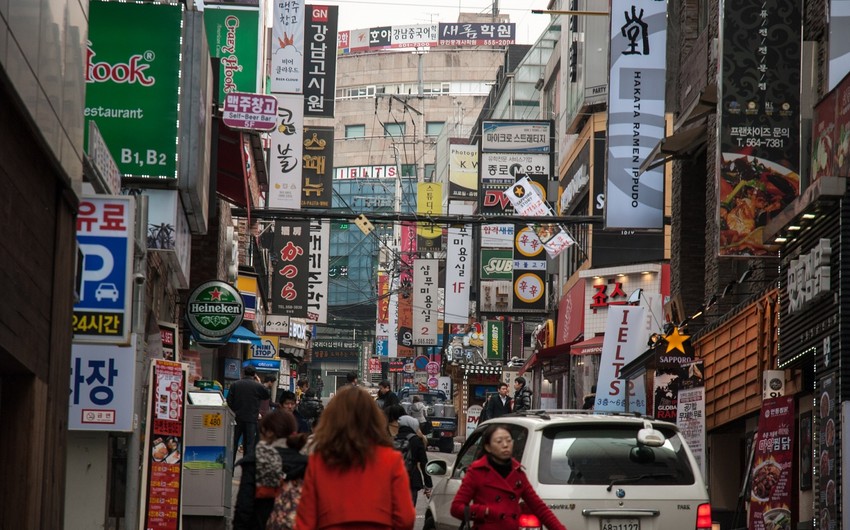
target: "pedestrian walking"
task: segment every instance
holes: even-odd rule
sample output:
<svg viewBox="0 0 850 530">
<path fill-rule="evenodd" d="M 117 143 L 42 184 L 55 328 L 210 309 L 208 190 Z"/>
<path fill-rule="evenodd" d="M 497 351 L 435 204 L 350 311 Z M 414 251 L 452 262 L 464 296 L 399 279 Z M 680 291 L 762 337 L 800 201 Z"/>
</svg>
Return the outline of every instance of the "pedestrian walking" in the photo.
<svg viewBox="0 0 850 530">
<path fill-rule="evenodd" d="M 227 397 L 227 404 L 234 413 L 236 424 L 234 431 L 234 438 L 233 457 L 235 463 L 240 438 L 242 438 L 243 456 L 253 455 L 254 449 L 257 442 L 257 424 L 259 416 L 261 401 L 270 399 L 270 392 L 260 381 L 253 366 L 246 366 L 243 371 L 243 378 L 231 384 Z"/>
<path fill-rule="evenodd" d="M 279 401 L 281 409 L 286 410 L 293 414 L 296 420 L 298 427 L 298 432 L 303 433 L 310 433 L 312 429 L 310 423 L 301 414 L 296 405 L 296 394 L 290 391 L 287 390 L 280 392 Z"/>
<path fill-rule="evenodd" d="M 417 420 L 419 424 L 419 431 L 426 435 L 431 433 L 431 426 L 427 419 L 427 407 L 420 395 L 417 394 L 412 397 L 410 405 L 408 409 L 408 414 Z"/>
<path fill-rule="evenodd" d="M 385 379 L 380 382 L 377 394 L 376 400 L 380 408 L 386 411 L 390 406 L 397 405 L 400 403 L 398 396 L 391 390 L 391 385 L 389 381 Z"/>
<path fill-rule="evenodd" d="M 262 418 L 259 424 L 260 440 L 256 448 L 256 465 L 254 514 L 259 527 L 265 530 L 284 479 L 289 482 L 288 489 L 295 488 L 299 493 L 308 461 L 307 456 L 300 453 L 307 440 L 307 435 L 298 432 L 295 416 L 287 410 L 274 410 Z M 279 519 L 283 522 L 290 518 L 294 524 L 295 512 L 290 513 L 279 513 L 275 519 Z"/>
<path fill-rule="evenodd" d="M 484 406 L 479 422 L 500 417 L 511 412 L 512 406 L 512 401 L 508 393 L 508 385 L 505 381 L 498 385 L 498 394 L 495 396 L 490 396 Z"/>
<path fill-rule="evenodd" d="M 495 423 L 487 426 L 482 436 L 483 456 L 472 462 L 467 469 L 461 484 L 452 502 L 450 511 L 453 517 L 463 520 L 468 515 L 476 530 L 519 530 L 519 517 L 523 512 L 520 507 L 520 500 L 524 501 L 526 509 L 538 518 L 548 530 L 567 530 L 540 498 L 534 490 L 520 464 L 513 456 L 513 440 L 507 425 Z"/>
<path fill-rule="evenodd" d="M 426 472 L 427 460 L 427 443 L 418 431 L 418 422 L 410 415 L 404 415 L 399 418 L 397 433 L 394 438 L 394 445 L 401 452 L 410 481 L 410 489 L 414 506 L 416 505 L 419 491 L 424 489 L 425 496 L 430 498 L 433 486 L 431 476 Z"/>
<path fill-rule="evenodd" d="M 514 381 L 514 387 L 515 391 L 513 401 L 513 412 L 519 412 L 531 409 L 532 405 L 532 391 L 527 386 L 525 378 L 521 376 L 517 376 Z"/>
<path fill-rule="evenodd" d="M 401 454 L 393 448 L 392 440 L 388 434 L 386 417 L 367 391 L 349 385 L 339 390 L 329 403 L 314 434 L 314 442 L 297 511 L 295 530 L 412 530 L 416 515 L 409 491 L 409 479 Z"/>
<path fill-rule="evenodd" d="M 277 404 L 273 402 L 273 390 L 276 383 L 276 376 L 272 374 L 268 374 L 262 377 L 262 383 L 269 392 L 270 397 L 261 401 L 259 414 L 261 419 L 262 418 L 277 406 Z"/>
</svg>

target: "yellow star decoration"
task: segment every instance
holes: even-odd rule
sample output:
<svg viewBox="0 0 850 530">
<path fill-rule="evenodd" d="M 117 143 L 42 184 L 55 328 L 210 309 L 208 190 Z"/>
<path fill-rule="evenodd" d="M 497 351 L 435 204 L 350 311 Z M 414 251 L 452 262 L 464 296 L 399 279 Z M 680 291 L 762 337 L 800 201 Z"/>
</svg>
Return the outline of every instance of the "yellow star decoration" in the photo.
<svg viewBox="0 0 850 530">
<path fill-rule="evenodd" d="M 683 335 L 679 334 L 678 328 L 674 327 L 673 331 L 668 335 L 664 337 L 667 342 L 667 346 L 666 353 L 668 353 L 672 350 L 677 349 L 685 353 L 684 346 L 684 342 L 691 336 L 687 335 Z"/>
</svg>

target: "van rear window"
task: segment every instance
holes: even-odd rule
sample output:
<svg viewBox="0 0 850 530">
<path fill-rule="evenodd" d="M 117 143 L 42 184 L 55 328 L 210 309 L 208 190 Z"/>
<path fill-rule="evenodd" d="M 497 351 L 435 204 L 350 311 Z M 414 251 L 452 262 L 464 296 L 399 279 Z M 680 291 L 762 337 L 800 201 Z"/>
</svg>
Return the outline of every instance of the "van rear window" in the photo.
<svg viewBox="0 0 850 530">
<path fill-rule="evenodd" d="M 695 477 L 678 433 L 663 430 L 666 440 L 662 447 L 639 446 L 637 439 L 637 430 L 614 426 L 560 425 L 544 430 L 540 449 L 538 477 L 540 483 L 551 484 L 626 485 L 689 485 L 695 483 Z"/>
</svg>

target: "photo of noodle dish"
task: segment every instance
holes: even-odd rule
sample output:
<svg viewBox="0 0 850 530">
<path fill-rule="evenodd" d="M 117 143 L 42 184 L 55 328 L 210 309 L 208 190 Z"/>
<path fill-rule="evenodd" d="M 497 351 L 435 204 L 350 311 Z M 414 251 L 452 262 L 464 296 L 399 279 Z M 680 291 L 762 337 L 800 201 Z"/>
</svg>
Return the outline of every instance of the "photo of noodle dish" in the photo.
<svg viewBox="0 0 850 530">
<path fill-rule="evenodd" d="M 792 526 L 791 513 L 789 509 L 785 507 L 780 508 L 775 508 L 765 511 L 763 515 L 764 526 L 765 530 L 791 530 Z"/>
<path fill-rule="evenodd" d="M 751 489 L 751 497 L 753 501 L 760 502 L 765 502 L 769 501 L 772 493 L 781 476 L 782 468 L 776 461 L 771 458 L 759 464 L 755 467 L 752 474 Z"/>
<path fill-rule="evenodd" d="M 762 240 L 763 229 L 770 219 L 781 211 L 796 198 L 799 192 L 799 174 L 777 163 L 759 158 L 735 153 L 723 153 L 720 163 L 719 196 L 720 202 L 720 240 L 721 252 L 725 250 L 730 254 L 738 254 L 763 255 L 771 251 Z"/>
</svg>

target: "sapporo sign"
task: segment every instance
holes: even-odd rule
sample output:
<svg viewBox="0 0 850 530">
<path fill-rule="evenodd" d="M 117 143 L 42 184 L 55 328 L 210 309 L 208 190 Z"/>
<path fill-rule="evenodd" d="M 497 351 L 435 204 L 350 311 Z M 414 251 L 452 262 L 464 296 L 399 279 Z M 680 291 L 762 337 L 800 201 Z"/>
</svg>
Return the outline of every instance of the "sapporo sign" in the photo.
<svg viewBox="0 0 850 530">
<path fill-rule="evenodd" d="M 86 100 L 85 107 L 86 134 L 90 120 L 96 123 L 121 173 L 126 176 L 139 177 L 176 178 L 176 167 L 178 128 L 178 96 L 181 62 L 182 4 L 115 2 L 91 0 L 89 15 L 89 35 L 85 57 Z"/>
<path fill-rule="evenodd" d="M 244 312 L 244 303 L 239 292 L 232 285 L 219 281 L 208 281 L 195 288 L 188 298 L 186 313 L 188 322 L 195 335 L 202 341 L 217 342 L 226 342 L 230 336 L 242 324 Z"/>
</svg>

